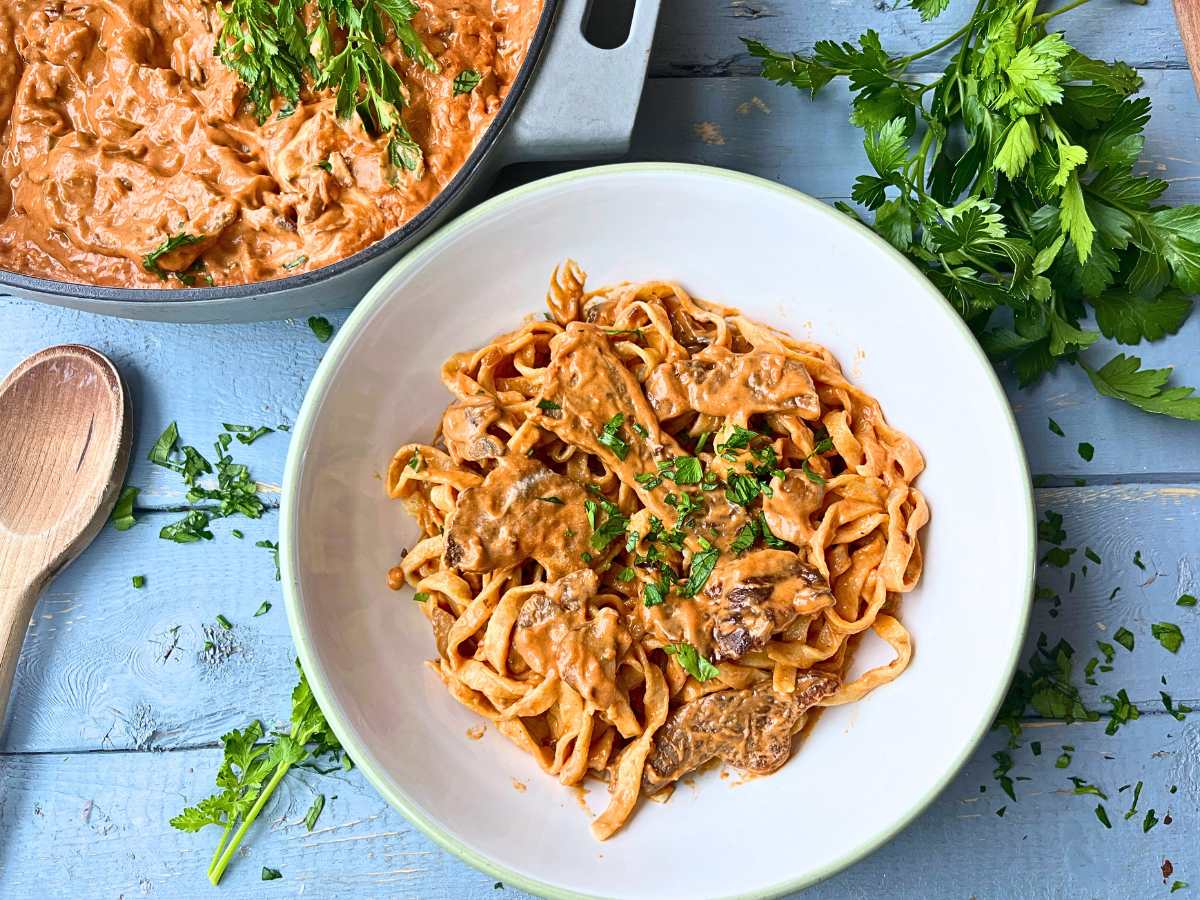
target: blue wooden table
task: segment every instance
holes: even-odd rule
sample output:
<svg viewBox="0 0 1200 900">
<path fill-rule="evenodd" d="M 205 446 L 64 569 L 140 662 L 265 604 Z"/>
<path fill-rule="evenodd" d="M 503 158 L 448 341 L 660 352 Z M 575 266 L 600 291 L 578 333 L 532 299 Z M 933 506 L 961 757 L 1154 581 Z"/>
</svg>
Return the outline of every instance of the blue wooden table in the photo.
<svg viewBox="0 0 1200 900">
<path fill-rule="evenodd" d="M 167 826 L 178 809 L 211 791 L 222 732 L 259 717 L 268 725 L 285 721 L 294 674 L 288 627 L 269 555 L 254 542 L 276 537 L 278 488 L 289 437 L 281 431 L 239 449 L 272 505 L 261 521 L 218 522 L 215 541 L 183 546 L 158 539 L 158 530 L 188 507 L 178 477 L 145 461 L 147 448 L 167 422 L 177 420 L 184 441 L 206 447 L 224 422 L 276 425 L 292 422 L 323 349 L 303 322 L 187 327 L 124 322 L 0 298 L 0 370 L 51 342 L 81 341 L 108 353 L 122 369 L 134 401 L 137 439 L 129 482 L 141 487 L 137 526 L 122 534 L 109 528 L 40 600 L 17 672 L 11 720 L 0 744 L 0 897 L 193 897 L 214 895 L 204 874 L 216 835 L 186 835 Z M 1031 390 L 1009 389 L 1039 486 L 1038 507 L 1061 513 L 1076 564 L 1039 567 L 1039 584 L 1062 597 L 1036 603 L 1028 650 L 1041 632 L 1074 645 L 1080 666 L 1123 626 L 1137 639 L 1133 653 L 1118 646 L 1112 671 L 1081 687 L 1087 704 L 1103 711 L 1102 696 L 1124 689 L 1143 714 L 1111 736 L 1097 723 L 1027 720 L 1020 749 L 1011 754 L 1015 801 L 1004 794 L 993 773 L 1007 736 L 995 731 L 936 803 L 889 846 L 807 894 L 814 897 L 1164 897 L 1176 880 L 1193 883 L 1178 895 L 1200 894 L 1200 712 L 1179 721 L 1165 712 L 1159 693 L 1200 709 L 1200 609 L 1175 606 L 1180 594 L 1200 594 L 1200 427 L 1142 414 L 1095 394 L 1079 370 L 1065 370 Z M 737 38 L 754 35 L 782 48 L 807 48 L 818 37 L 852 38 L 873 26 L 892 50 L 914 51 L 950 33 L 967 14 L 961 1 L 938 23 L 922 26 L 913 13 L 873 0 L 673 0 L 665 4 L 631 158 L 701 162 L 757 173 L 829 200 L 844 198 L 864 164 L 856 132 L 845 123 L 845 92 L 834 87 L 817 103 L 758 79 Z M 381 800 L 357 772 L 327 775 L 289 775 L 221 884 L 220 896 L 495 898 L 517 895 L 435 847 Z M 1140 68 L 1154 106 L 1145 166 L 1170 181 L 1173 202 L 1200 202 L 1200 111 L 1167 0 L 1143 6 L 1100 0 L 1060 21 L 1075 45 L 1094 56 L 1124 58 Z M 1150 363 L 1177 365 L 1181 383 L 1200 383 L 1200 317 L 1194 317 L 1180 335 L 1141 354 Z M 1169 654 L 1150 636 L 1150 624 L 1177 621 L 1187 638 L 1178 655 Z M 1093 814 L 1098 797 L 1073 793 L 1072 775 L 1104 789 L 1111 830 Z M 311 834 L 301 820 L 317 792 L 330 800 Z M 545 174 L 546 168 L 518 167 L 500 175 L 505 187 Z M 1142 782 L 1138 813 L 1126 819 L 1132 788 Z M 282 881 L 260 882 L 263 865 L 282 870 Z M 1081 574 L 1085 546 L 1103 561 Z M 1081 440 L 1096 446 L 1090 463 L 1076 452 Z M 1061 425 L 1065 438 L 1048 430 L 1049 416 Z M 275 608 L 255 618 L 264 599 Z M 1149 808 L 1158 824 L 1144 831 Z"/>
</svg>

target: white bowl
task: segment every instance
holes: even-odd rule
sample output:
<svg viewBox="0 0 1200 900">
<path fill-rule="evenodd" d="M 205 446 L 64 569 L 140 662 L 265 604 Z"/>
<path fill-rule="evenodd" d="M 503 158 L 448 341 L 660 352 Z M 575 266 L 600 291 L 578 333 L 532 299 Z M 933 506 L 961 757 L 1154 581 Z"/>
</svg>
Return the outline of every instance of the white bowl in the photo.
<svg viewBox="0 0 1200 900">
<path fill-rule="evenodd" d="M 863 227 L 814 199 L 763 180 L 716 169 L 640 163 L 573 172 L 515 189 L 465 214 L 413 251 L 375 286 L 342 327 L 313 380 L 292 439 L 282 503 L 281 556 L 291 630 L 317 700 L 357 764 L 387 800 L 443 846 L 507 883 L 546 895 L 681 898 L 774 895 L 807 886 L 865 856 L 914 818 L 950 780 L 989 726 L 1011 676 L 1027 622 L 1033 580 L 1034 520 L 1028 473 L 1014 421 L 993 371 L 955 311 L 898 253 Z M 932 511 L 922 582 L 901 604 L 901 617 L 914 636 L 915 658 L 902 677 L 858 703 L 825 711 L 790 763 L 773 776 L 738 784 L 709 772 L 663 805 L 645 802 L 613 840 L 595 843 L 575 795 L 539 770 L 533 760 L 489 727 L 482 740 L 468 740 L 466 730 L 481 721 L 456 703 L 423 662 L 436 654 L 429 627 L 408 592 L 391 593 L 384 577 L 418 533 L 400 503 L 386 499 L 382 476 L 396 447 L 431 437 L 450 398 L 438 379 L 442 361 L 453 352 L 476 347 L 540 310 L 552 269 L 568 255 L 581 263 L 593 288 L 616 280 L 675 279 L 696 295 L 739 307 L 748 315 L 831 347 L 852 379 L 878 397 L 891 424 L 912 436 L 927 457 L 927 470 L 918 480 Z M 603 786 L 590 792 L 595 809 L 607 802 Z M 873 658 L 866 644 L 857 665 Z"/>
</svg>

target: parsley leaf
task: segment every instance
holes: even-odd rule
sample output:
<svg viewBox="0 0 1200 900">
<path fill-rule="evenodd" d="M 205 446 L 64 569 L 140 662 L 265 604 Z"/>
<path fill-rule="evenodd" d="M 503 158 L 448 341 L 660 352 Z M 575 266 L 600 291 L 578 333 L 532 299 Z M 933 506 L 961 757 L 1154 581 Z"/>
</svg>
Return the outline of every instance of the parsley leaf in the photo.
<svg viewBox="0 0 1200 900">
<path fill-rule="evenodd" d="M 292 694 L 291 726 L 287 734 L 275 733 L 265 743 L 261 722 L 255 721 L 241 731 L 233 730 L 222 737 L 224 757 L 216 776 L 217 792 L 171 819 L 172 828 L 193 832 L 209 825 L 222 827 L 222 835 L 208 870 L 209 881 L 217 885 L 249 829 L 290 767 L 330 754 L 341 757 L 345 767 L 348 761 L 318 706 L 298 661 L 299 681 Z"/>
<path fill-rule="evenodd" d="M 1118 354 L 1098 370 L 1094 370 L 1086 365 L 1082 364 L 1092 383 L 1101 394 L 1125 401 L 1147 412 L 1165 415 L 1176 418 L 1200 421 L 1200 396 L 1193 396 L 1194 389 L 1189 387 L 1166 387 L 1167 382 L 1173 369 L 1169 368 L 1141 370 L 1141 359 Z"/>
<path fill-rule="evenodd" d="M 162 280 L 166 280 L 169 275 L 179 275 L 183 268 L 169 270 L 164 270 L 161 264 L 162 260 L 176 251 L 202 242 L 203 238 L 185 233 L 179 233 L 169 237 L 153 250 L 143 256 L 143 268 L 148 272 L 157 276 Z"/>
<path fill-rule="evenodd" d="M 611 450 L 618 459 L 623 461 L 627 457 L 629 450 L 629 445 L 620 432 L 621 427 L 625 420 L 624 414 L 618 412 L 605 425 L 597 438 L 599 443 Z"/>
<path fill-rule="evenodd" d="M 699 653 L 695 647 L 689 643 L 680 642 L 666 645 L 664 649 L 667 654 L 674 657 L 688 674 L 700 682 L 705 682 L 719 675 L 719 669 Z"/>
<path fill-rule="evenodd" d="M 308 318 L 307 323 L 311 331 L 321 343 L 325 343 L 329 341 L 332 336 L 334 329 L 329 320 L 322 316 L 312 316 Z"/>
<path fill-rule="evenodd" d="M 1179 626 L 1173 623 L 1160 622 L 1152 624 L 1151 629 L 1152 635 L 1165 649 L 1174 654 L 1178 651 L 1184 641 L 1184 637 Z"/>
<path fill-rule="evenodd" d="M 455 78 L 453 82 L 453 92 L 455 96 L 470 93 L 482 81 L 482 75 L 473 69 L 463 69 Z"/>
<path fill-rule="evenodd" d="M 690 565 L 688 579 L 680 590 L 680 595 L 684 597 L 692 597 L 699 593 L 703 588 L 711 574 L 719 556 L 719 550 L 708 543 L 704 538 L 699 538 L 703 549 L 699 552 L 693 555 Z"/>
<path fill-rule="evenodd" d="M 140 492 L 139 488 L 127 485 L 123 489 L 114 506 L 109 520 L 117 531 L 125 531 L 132 527 L 136 522 L 134 514 L 134 505 L 137 497 Z"/>
</svg>

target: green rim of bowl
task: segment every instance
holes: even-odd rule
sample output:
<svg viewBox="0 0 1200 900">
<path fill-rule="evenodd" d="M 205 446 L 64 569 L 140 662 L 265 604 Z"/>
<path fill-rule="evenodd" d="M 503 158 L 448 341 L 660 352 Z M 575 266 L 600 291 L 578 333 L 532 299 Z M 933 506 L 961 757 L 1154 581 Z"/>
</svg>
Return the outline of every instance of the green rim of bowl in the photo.
<svg viewBox="0 0 1200 900">
<path fill-rule="evenodd" d="M 754 900 L 776 897 L 814 885 L 866 857 L 896 835 L 927 809 L 965 764 L 991 726 L 1015 670 L 1029 620 L 1034 585 L 1035 517 L 1031 480 L 1017 425 L 995 372 L 970 331 L 943 295 L 899 252 L 876 233 L 813 197 L 766 179 L 720 168 L 678 163 L 630 163 L 580 169 L 532 182 L 490 199 L 447 224 L 400 260 L 370 289 L 339 330 L 319 366 L 308 389 L 295 426 L 287 458 L 281 502 L 280 538 L 283 591 L 292 635 L 311 688 L 335 733 L 377 791 L 433 841 L 474 867 L 523 890 L 550 898 L 595 898 L 601 895 L 580 894 L 527 877 L 476 851 L 441 826 L 403 792 L 392 788 L 336 703 L 327 685 L 327 676 L 308 640 L 300 604 L 293 535 L 300 526 L 292 499 L 311 432 L 340 361 L 360 329 L 389 298 L 396 282 L 441 250 L 459 232 L 518 199 L 571 182 L 623 174 L 685 174 L 729 181 L 781 194 L 827 218 L 835 227 L 856 229 L 863 239 L 913 273 L 934 305 L 951 319 L 985 371 L 1006 418 L 1020 470 L 1026 509 L 1025 600 L 1015 642 L 1008 652 L 1007 676 L 998 687 L 956 760 L 933 786 L 905 815 L 813 873 L 758 890 L 732 896 L 729 900 Z"/>
</svg>

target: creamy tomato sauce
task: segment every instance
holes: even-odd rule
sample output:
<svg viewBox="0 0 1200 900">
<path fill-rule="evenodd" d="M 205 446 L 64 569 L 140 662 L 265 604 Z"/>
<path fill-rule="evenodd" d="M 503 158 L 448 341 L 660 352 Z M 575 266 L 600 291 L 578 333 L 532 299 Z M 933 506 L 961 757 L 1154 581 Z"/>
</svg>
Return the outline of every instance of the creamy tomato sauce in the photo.
<svg viewBox="0 0 1200 900">
<path fill-rule="evenodd" d="M 522 64 L 540 15 L 542 0 L 424 0 L 413 24 L 440 65 L 438 74 L 424 70 L 392 46 L 385 53 L 403 75 L 412 97 L 404 121 L 424 153 L 424 165 L 415 173 L 388 165 L 386 137 L 372 137 L 357 119 L 338 120 L 330 92 L 305 92 L 294 113 L 280 119 L 281 99 L 263 125 L 244 102 L 245 86 L 212 52 L 221 20 L 210 0 L 6 0 L 0 7 L 0 268 L 60 280 L 115 286 L 161 287 L 165 282 L 142 266 L 145 257 L 174 235 L 187 234 L 201 239 L 163 256 L 158 264 L 170 273 L 203 264 L 200 284 L 234 284 L 272 279 L 329 265 L 372 244 L 416 215 L 455 175 L 502 104 Z M 470 68 L 483 77 L 472 92 L 454 95 L 454 77 Z"/>
</svg>

